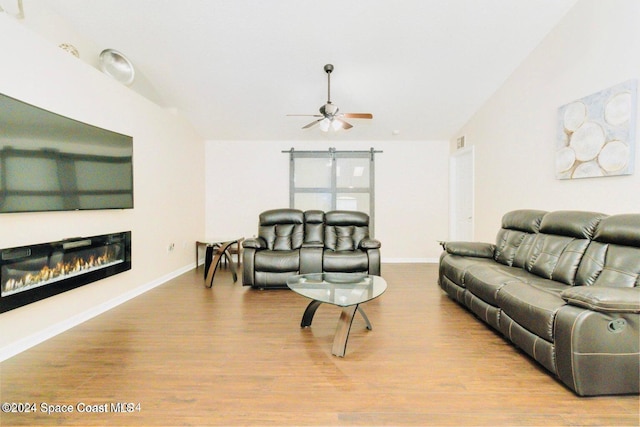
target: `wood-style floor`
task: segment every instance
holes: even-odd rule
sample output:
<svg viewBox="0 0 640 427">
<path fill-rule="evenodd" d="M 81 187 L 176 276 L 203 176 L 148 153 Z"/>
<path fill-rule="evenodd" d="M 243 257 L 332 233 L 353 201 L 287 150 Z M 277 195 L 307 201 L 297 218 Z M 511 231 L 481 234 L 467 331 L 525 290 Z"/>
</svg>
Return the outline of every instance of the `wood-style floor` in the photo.
<svg viewBox="0 0 640 427">
<path fill-rule="evenodd" d="M 569 426 L 640 425 L 639 396 L 579 398 L 548 374 L 541 367 L 444 295 L 436 284 L 437 266 L 426 264 L 384 264 L 383 275 L 389 284 L 386 294 L 364 306 L 374 330 L 366 331 L 363 319 L 356 315 L 345 358 L 331 356 L 332 341 L 340 309 L 326 304 L 318 309 L 311 328 L 301 329 L 299 324 L 308 300 L 290 291 L 257 291 L 233 283 L 228 270 L 217 275 L 212 290 L 203 287 L 202 268 L 183 275 L 143 295 L 0 364 L 1 402 L 36 403 L 38 413 L 1 413 L 0 425 L 135 425 L 158 426 L 181 425 L 313 425 L 370 426 L 379 425 Z M 73 413 L 42 414 L 43 405 L 72 405 Z M 108 413 L 78 413 L 78 404 L 95 405 L 95 409 L 108 408 Z M 111 412 L 120 403 L 132 403 L 133 413 Z"/>
</svg>

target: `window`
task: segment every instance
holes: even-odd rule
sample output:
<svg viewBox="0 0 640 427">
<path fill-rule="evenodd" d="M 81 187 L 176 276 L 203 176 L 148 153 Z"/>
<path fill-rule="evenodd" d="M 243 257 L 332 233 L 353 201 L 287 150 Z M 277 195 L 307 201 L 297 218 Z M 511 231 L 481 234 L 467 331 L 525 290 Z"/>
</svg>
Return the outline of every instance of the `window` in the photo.
<svg viewBox="0 0 640 427">
<path fill-rule="evenodd" d="M 309 210 L 316 209 L 325 211 L 336 210 L 348 210 L 366 212 L 370 217 L 370 232 L 373 237 L 374 221 L 374 155 L 381 152 L 372 148 L 368 151 L 336 151 L 334 147 L 326 151 L 296 151 L 292 149 L 284 152 L 290 154 L 290 207 L 302 210 Z"/>
</svg>

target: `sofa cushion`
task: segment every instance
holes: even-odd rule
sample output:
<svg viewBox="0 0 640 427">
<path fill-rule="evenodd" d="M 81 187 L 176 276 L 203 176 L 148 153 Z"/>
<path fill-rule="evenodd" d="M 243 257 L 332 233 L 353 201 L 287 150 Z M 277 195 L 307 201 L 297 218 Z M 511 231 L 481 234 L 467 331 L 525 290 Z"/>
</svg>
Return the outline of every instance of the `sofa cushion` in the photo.
<svg viewBox="0 0 640 427">
<path fill-rule="evenodd" d="M 535 234 L 529 234 L 521 231 L 513 230 L 500 230 L 498 233 L 495 254 L 495 260 L 500 263 L 509 266 L 524 268 L 529 258 L 530 251 L 536 236 Z"/>
<path fill-rule="evenodd" d="M 324 212 L 319 210 L 310 210 L 304 212 L 304 243 L 324 243 Z"/>
<path fill-rule="evenodd" d="M 593 236 L 597 227 L 601 220 L 608 215 L 595 212 L 573 211 L 554 211 L 545 215 L 540 226 L 539 233 L 566 236 L 581 239 L 591 239 Z"/>
<path fill-rule="evenodd" d="M 335 210 L 325 213 L 325 221 L 327 225 L 350 225 L 363 226 L 367 227 L 369 224 L 369 217 L 366 213 L 354 211 Z"/>
<path fill-rule="evenodd" d="M 473 294 L 485 302 L 493 306 L 498 306 L 497 295 L 501 288 L 506 285 L 512 283 L 526 283 L 526 279 L 524 276 L 531 274 L 519 268 L 506 266 L 494 263 L 490 265 L 477 264 L 469 267 L 464 278 L 465 287 Z"/>
<path fill-rule="evenodd" d="M 275 251 L 268 251 L 257 251 L 255 254 L 254 267 L 256 271 L 271 272 L 293 272 L 299 270 L 299 250 L 291 250 L 287 251 L 283 250 Z"/>
<path fill-rule="evenodd" d="M 540 226 L 539 232 L 534 239 L 525 268 L 534 274 L 543 278 L 555 280 L 570 285 L 574 285 L 579 265 L 599 222 L 607 215 L 599 213 L 576 211 L 555 211 L 545 215 Z"/>
<path fill-rule="evenodd" d="M 368 256 L 366 252 L 361 250 L 337 251 L 325 249 L 323 256 L 323 271 L 328 272 L 364 272 L 368 270 Z"/>
<path fill-rule="evenodd" d="M 629 287 L 640 286 L 640 248 L 634 247 L 603 243 L 593 241 L 589 246 L 579 267 L 576 278 L 576 285 L 590 286 L 594 285 L 606 287 Z"/>
<path fill-rule="evenodd" d="M 325 234 L 326 238 L 326 245 L 331 249 L 338 251 L 352 251 L 357 247 L 356 240 L 360 241 L 365 235 L 361 233 L 359 240 L 356 235 L 360 228 L 353 226 L 334 226 L 327 229 Z"/>
<path fill-rule="evenodd" d="M 589 240 L 594 233 L 598 224 L 606 215 L 595 212 L 565 211 L 557 211 L 546 214 L 542 220 L 538 234 L 535 236 L 524 267 L 532 273 L 543 278 L 555 280 L 570 285 L 574 286 L 577 271 L 583 256 L 589 244 Z"/>
<path fill-rule="evenodd" d="M 299 249 L 303 241 L 303 227 L 304 217 L 302 211 L 294 209 L 276 209 L 261 213 L 259 217 L 259 237 L 263 238 L 269 250 L 286 250 Z"/>
<path fill-rule="evenodd" d="M 545 282 L 542 280 L 535 285 L 518 283 L 508 284 L 502 287 L 497 295 L 498 305 L 507 315 L 521 326 L 536 335 L 550 342 L 554 342 L 554 324 L 555 316 L 559 309 L 568 303 L 560 296 L 561 292 L 555 285 L 549 288 L 544 286 Z"/>
<path fill-rule="evenodd" d="M 530 258 L 527 264 L 527 269 L 532 273 L 540 277 L 558 281 L 568 285 L 574 285 L 577 271 L 581 260 L 589 244 L 589 240 L 557 235 L 543 234 L 538 234 L 533 243 L 530 253 Z"/>
<path fill-rule="evenodd" d="M 369 218 L 367 214 L 361 212 L 345 211 L 332 211 L 325 214 L 325 236 L 324 240 L 326 248 L 338 251 L 350 251 L 358 248 L 361 241 L 369 236 L 369 227 L 368 229 Z"/>
<path fill-rule="evenodd" d="M 272 209 L 274 210 L 263 211 L 259 216 L 259 225 L 266 225 L 287 224 L 303 224 L 303 212 L 299 210 L 295 209 Z"/>
<path fill-rule="evenodd" d="M 619 215 L 614 215 L 603 219 L 599 224 L 593 240 L 603 243 L 609 243 L 640 248 L 640 214 L 623 214 Z"/>
<path fill-rule="evenodd" d="M 576 280 L 577 284 L 589 286 L 594 285 L 606 287 L 629 287 L 640 286 L 640 242 L 640 214 L 626 214 L 611 216 L 603 219 L 598 226 L 594 238 L 586 252 L 583 261 L 579 267 Z"/>
<path fill-rule="evenodd" d="M 276 251 L 285 250 L 300 249 L 302 242 L 302 224 L 275 224 L 277 225 L 260 226 L 259 235 L 263 238 L 267 245 L 267 249 Z"/>
<path fill-rule="evenodd" d="M 518 210 L 509 212 L 502 217 L 502 227 L 498 232 L 496 240 L 496 246 L 494 258 L 499 263 L 510 266 L 516 263 L 516 266 L 522 267 L 527 258 L 530 245 L 532 241 L 532 237 L 537 233 L 542 220 L 546 212 L 538 210 Z"/>
<path fill-rule="evenodd" d="M 325 246 L 326 248 L 338 251 L 349 251 L 357 248 L 362 240 L 368 237 L 368 227 L 364 227 L 348 225 L 329 226 L 328 224 L 325 228 Z"/>
<path fill-rule="evenodd" d="M 445 251 L 440 258 L 439 269 L 440 275 L 444 276 L 457 285 L 464 287 L 465 285 L 465 275 L 470 268 L 476 265 L 496 265 L 492 258 L 468 258 L 463 256 L 447 254 Z"/>
<path fill-rule="evenodd" d="M 529 209 L 513 210 L 505 214 L 502 219 L 502 228 L 507 229 L 518 230 L 529 233 L 538 233 L 543 218 L 547 213 L 547 211 Z"/>
</svg>

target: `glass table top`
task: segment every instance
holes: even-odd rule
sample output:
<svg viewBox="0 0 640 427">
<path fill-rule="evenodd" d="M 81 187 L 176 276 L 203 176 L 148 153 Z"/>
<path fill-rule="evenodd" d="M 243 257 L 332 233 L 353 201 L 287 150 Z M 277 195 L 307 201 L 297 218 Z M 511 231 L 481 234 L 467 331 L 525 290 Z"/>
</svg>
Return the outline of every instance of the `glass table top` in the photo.
<svg viewBox="0 0 640 427">
<path fill-rule="evenodd" d="M 290 277 L 287 281 L 287 286 L 297 293 L 311 299 L 322 302 L 344 307 L 360 304 L 376 298 L 386 291 L 387 286 L 386 282 L 382 277 L 357 273 L 312 273 L 300 275 Z"/>
</svg>

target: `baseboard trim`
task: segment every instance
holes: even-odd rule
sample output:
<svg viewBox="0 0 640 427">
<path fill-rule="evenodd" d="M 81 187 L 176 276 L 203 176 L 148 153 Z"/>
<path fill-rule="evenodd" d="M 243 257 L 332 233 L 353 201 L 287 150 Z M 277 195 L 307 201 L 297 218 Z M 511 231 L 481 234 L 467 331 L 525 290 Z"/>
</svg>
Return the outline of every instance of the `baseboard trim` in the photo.
<svg viewBox="0 0 640 427">
<path fill-rule="evenodd" d="M 438 263 L 440 259 L 436 258 L 384 258 L 380 261 L 383 263 Z"/>
<path fill-rule="evenodd" d="M 150 290 L 165 283 L 170 280 L 195 268 L 195 262 L 174 271 L 129 291 L 121 295 L 89 309 L 79 314 L 60 322 L 29 336 L 23 338 L 15 342 L 0 348 L 0 362 L 8 359 L 51 338 L 101 314 Z"/>
</svg>

